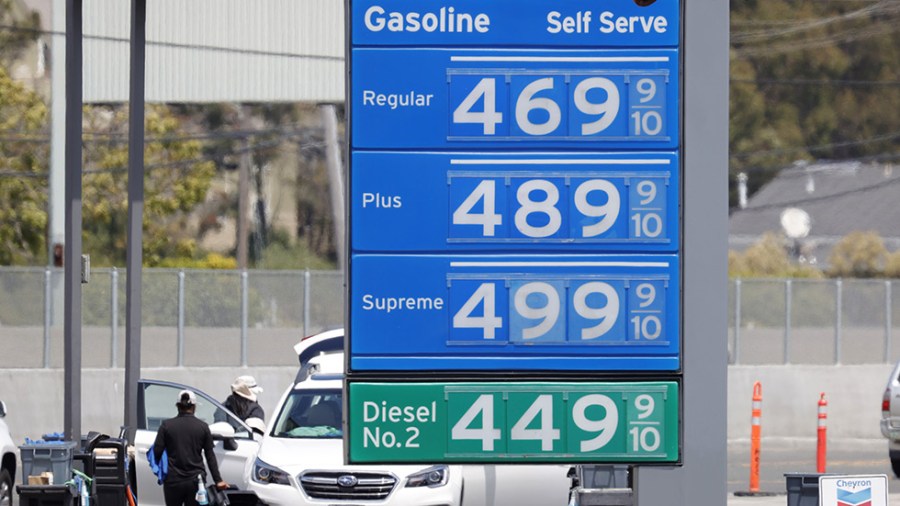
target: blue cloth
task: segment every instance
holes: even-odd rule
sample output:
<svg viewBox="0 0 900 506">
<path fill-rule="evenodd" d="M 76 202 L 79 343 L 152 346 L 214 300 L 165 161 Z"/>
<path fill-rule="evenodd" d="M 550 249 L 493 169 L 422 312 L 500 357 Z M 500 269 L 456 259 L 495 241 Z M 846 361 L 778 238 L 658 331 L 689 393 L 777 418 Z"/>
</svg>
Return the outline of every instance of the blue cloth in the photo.
<svg viewBox="0 0 900 506">
<path fill-rule="evenodd" d="M 156 462 L 154 451 L 154 446 L 151 445 L 147 452 L 147 458 L 152 471 L 157 477 L 158 484 L 163 484 L 168 473 L 168 462 L 166 449 L 164 449 L 161 456 L 160 462 Z"/>
</svg>

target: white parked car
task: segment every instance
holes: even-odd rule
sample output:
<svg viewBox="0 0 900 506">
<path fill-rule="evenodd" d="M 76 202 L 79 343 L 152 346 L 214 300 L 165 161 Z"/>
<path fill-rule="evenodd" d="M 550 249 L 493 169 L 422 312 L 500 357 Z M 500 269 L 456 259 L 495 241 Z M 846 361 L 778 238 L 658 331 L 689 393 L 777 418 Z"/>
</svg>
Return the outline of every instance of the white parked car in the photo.
<svg viewBox="0 0 900 506">
<path fill-rule="evenodd" d="M 347 466 L 343 465 L 342 401 L 343 353 L 333 353 L 314 357 L 306 363 L 306 376 L 285 392 L 275 411 L 276 415 L 268 427 L 252 470 L 249 487 L 264 503 L 284 505 L 357 505 L 364 501 L 384 505 L 442 506 L 461 504 L 462 474 L 458 467 L 438 465 L 434 466 Z"/>
<path fill-rule="evenodd" d="M 137 495 L 140 506 L 164 506 L 162 488 L 150 470 L 146 455 L 161 421 L 173 416 L 173 403 L 179 391 L 186 388 L 193 390 L 198 397 L 196 416 L 210 424 L 218 462 L 224 480 L 242 489 L 255 492 L 261 501 L 272 506 L 498 506 L 502 505 L 531 506 L 566 505 L 571 482 L 567 476 L 568 465 L 427 465 L 349 466 L 344 464 L 342 432 L 343 330 L 335 330 L 308 337 L 295 347 L 300 365 L 296 378 L 283 394 L 263 435 L 258 434 L 206 393 L 186 385 L 156 380 L 140 380 L 138 392 L 138 425 L 135 438 Z M 228 421 L 215 423 L 224 415 Z"/>
<path fill-rule="evenodd" d="M 163 487 L 157 483 L 157 476 L 152 473 L 146 453 L 155 440 L 157 431 L 162 421 L 175 416 L 174 402 L 180 390 L 189 389 L 195 392 L 198 400 L 195 416 L 209 424 L 215 443 L 214 449 L 223 479 L 241 489 L 246 489 L 249 467 L 257 453 L 261 436 L 209 395 L 190 386 L 164 381 L 140 379 L 137 398 L 138 420 L 135 436 L 135 473 L 138 502 L 141 506 L 164 506 Z"/>
<path fill-rule="evenodd" d="M 889 456 L 894 474 L 900 478 L 900 361 L 894 367 L 889 378 L 883 395 L 882 404 L 882 417 L 880 425 L 882 434 L 888 439 L 888 446 Z"/>
<path fill-rule="evenodd" d="M 13 500 L 13 481 L 15 477 L 16 469 L 16 460 L 17 448 L 14 444 L 9 433 L 8 427 L 4 419 L 7 412 L 6 404 L 0 400 L 0 506 L 12 506 Z"/>
<path fill-rule="evenodd" d="M 249 487 L 260 499 L 269 504 L 298 505 L 358 506 L 362 504 L 422 506 L 454 505 L 473 506 L 515 505 L 520 506 L 545 506 L 566 504 L 571 482 L 567 476 L 568 466 L 508 465 L 345 465 L 342 435 L 343 330 L 336 330 L 314 336 L 301 342 L 295 347 L 301 366 L 294 384 L 285 391 L 268 426 L 252 470 Z"/>
</svg>

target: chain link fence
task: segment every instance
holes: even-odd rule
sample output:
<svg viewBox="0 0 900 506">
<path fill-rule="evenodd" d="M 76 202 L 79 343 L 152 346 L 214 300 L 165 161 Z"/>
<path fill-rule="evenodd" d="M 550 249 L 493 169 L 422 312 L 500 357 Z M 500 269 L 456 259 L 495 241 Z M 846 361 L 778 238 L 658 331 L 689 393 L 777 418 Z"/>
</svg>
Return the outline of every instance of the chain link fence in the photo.
<svg viewBox="0 0 900 506">
<path fill-rule="evenodd" d="M 340 271 L 240 271 L 145 269 L 142 276 L 141 331 L 141 367 L 204 366 L 262 366 L 295 365 L 292 346 L 303 336 L 343 325 L 343 279 Z M 729 364 L 849 364 L 892 363 L 900 358 L 900 347 L 895 343 L 894 314 L 900 314 L 900 296 L 894 297 L 900 281 L 874 280 L 737 279 L 729 281 Z M 0 368 L 61 368 L 63 363 L 63 270 L 53 269 L 0 267 Z M 82 285 L 82 314 L 83 366 L 90 368 L 120 367 L 124 365 L 127 272 L 115 269 L 94 269 L 89 283 Z"/>
<path fill-rule="evenodd" d="M 252 365 L 257 366 L 294 365 L 297 361 L 291 347 L 304 336 L 343 325 L 343 279 L 340 271 L 240 271 L 145 269 L 142 276 L 141 305 L 141 367 Z M 0 268 L 0 368 L 61 368 L 63 363 L 64 273 L 62 269 L 5 268 Z M 93 269 L 89 283 L 82 285 L 82 364 L 86 368 L 124 367 L 127 271 L 114 269 Z"/>
<path fill-rule="evenodd" d="M 735 364 L 859 364 L 892 363 L 900 358 L 900 351 L 895 342 L 895 315 L 899 313 L 900 297 L 893 297 L 899 281 L 847 279 L 815 280 L 795 279 L 746 280 L 730 280 L 729 293 L 729 362 Z"/>
</svg>

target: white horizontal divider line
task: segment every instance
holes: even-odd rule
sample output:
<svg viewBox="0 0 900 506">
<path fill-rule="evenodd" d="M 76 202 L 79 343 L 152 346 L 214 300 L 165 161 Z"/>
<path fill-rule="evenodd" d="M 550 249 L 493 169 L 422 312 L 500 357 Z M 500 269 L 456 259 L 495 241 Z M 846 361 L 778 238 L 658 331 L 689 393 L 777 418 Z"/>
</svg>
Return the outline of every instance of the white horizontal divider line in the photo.
<svg viewBox="0 0 900 506">
<path fill-rule="evenodd" d="M 469 62 L 667 62 L 671 59 L 666 56 L 629 57 L 595 56 L 591 57 L 585 56 L 463 56 L 455 55 L 450 57 L 450 61 Z"/>
<path fill-rule="evenodd" d="M 629 262 L 599 261 L 450 261 L 450 267 L 633 267 L 656 268 L 665 268 L 670 266 L 665 262 Z"/>
<path fill-rule="evenodd" d="M 670 165 L 671 161 L 667 159 L 450 159 L 451 165 L 649 165 L 654 165 L 659 164 Z"/>
</svg>

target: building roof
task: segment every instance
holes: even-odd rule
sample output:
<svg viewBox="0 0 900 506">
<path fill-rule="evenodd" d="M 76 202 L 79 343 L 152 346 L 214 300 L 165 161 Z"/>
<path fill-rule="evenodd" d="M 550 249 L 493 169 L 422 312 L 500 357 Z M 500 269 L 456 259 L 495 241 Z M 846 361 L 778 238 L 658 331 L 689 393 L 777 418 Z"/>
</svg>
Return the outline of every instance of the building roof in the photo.
<svg viewBox="0 0 900 506">
<path fill-rule="evenodd" d="M 767 231 L 786 237 L 781 221 L 782 213 L 789 208 L 800 209 L 809 215 L 809 234 L 798 240 L 821 262 L 827 259 L 828 250 L 841 238 L 854 231 L 875 231 L 883 238 L 889 250 L 900 249 L 900 172 L 890 163 L 847 161 L 836 162 L 821 161 L 812 163 L 799 163 L 783 170 L 749 199 L 745 208 L 734 211 L 729 220 L 729 244 L 731 249 L 742 250 L 756 242 Z"/>
</svg>

